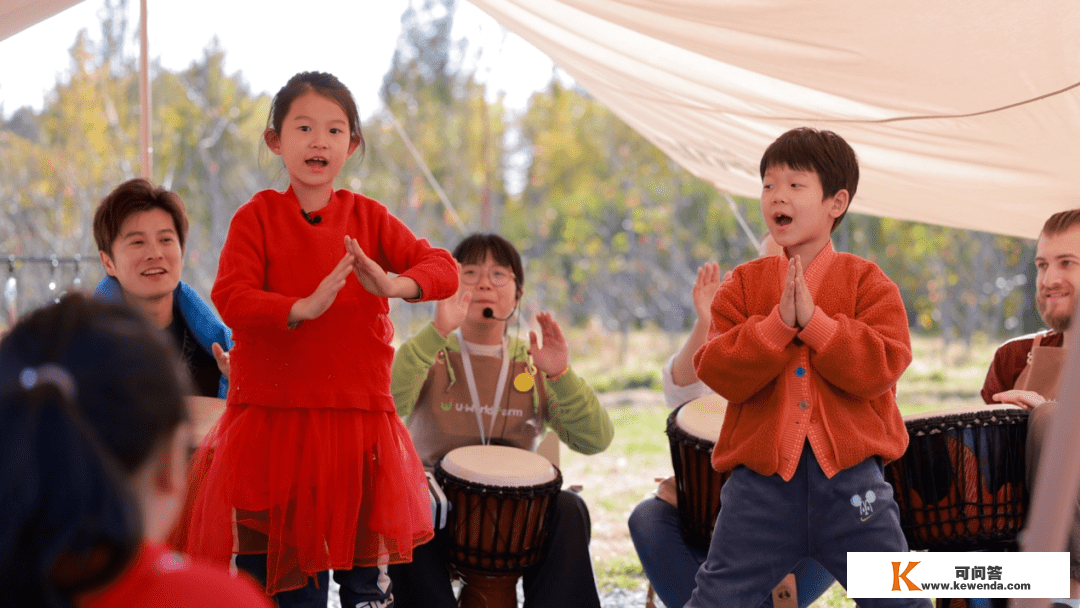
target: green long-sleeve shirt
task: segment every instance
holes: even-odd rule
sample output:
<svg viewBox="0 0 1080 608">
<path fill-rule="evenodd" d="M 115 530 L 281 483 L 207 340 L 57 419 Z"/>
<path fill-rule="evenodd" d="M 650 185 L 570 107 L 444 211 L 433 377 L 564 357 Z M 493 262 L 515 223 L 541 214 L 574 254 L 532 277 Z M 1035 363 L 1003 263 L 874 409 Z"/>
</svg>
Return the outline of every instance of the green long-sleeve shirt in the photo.
<svg viewBox="0 0 1080 608">
<path fill-rule="evenodd" d="M 534 450 L 544 426 L 550 427 L 568 447 L 582 454 L 595 454 L 607 448 L 614 435 L 611 419 L 588 384 L 570 369 L 556 381 L 549 382 L 541 372 L 534 372 L 535 381 L 542 385 L 523 392 L 515 387 L 514 378 L 527 370 L 527 343 L 512 337 L 507 347 L 512 363 L 506 387 L 498 408 L 492 408 L 489 401 L 494 393 L 501 362 L 501 358 L 471 355 L 481 402 L 481 419 L 486 434 L 491 430 L 490 442 Z M 476 414 L 461 365 L 460 345 L 455 334 L 443 337 L 429 324 L 398 348 L 393 361 L 391 389 L 398 413 L 406 420 L 418 452 L 426 465 L 431 466 L 449 451 L 457 447 L 480 444 L 481 438 Z"/>
</svg>

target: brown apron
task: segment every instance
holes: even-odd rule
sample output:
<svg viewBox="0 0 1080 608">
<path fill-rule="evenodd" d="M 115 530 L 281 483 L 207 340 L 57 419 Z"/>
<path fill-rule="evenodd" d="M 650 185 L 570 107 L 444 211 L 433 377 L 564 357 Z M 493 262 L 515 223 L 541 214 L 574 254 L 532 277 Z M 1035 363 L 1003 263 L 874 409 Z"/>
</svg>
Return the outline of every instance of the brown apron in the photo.
<svg viewBox="0 0 1080 608">
<path fill-rule="evenodd" d="M 1031 350 L 1028 355 L 1027 364 L 1016 379 L 1014 389 L 1036 392 L 1046 399 L 1052 401 L 1057 399 L 1063 365 L 1065 357 L 1065 348 L 1041 346 L 1041 340 L 1044 334 L 1037 334 L 1034 338 Z"/>
<path fill-rule="evenodd" d="M 415 447 L 424 465 L 430 468 L 448 452 L 458 447 L 480 444 L 481 431 L 478 427 L 476 409 L 467 385 L 461 353 L 443 350 L 430 369 L 408 424 Z M 516 376 L 530 371 L 527 361 L 511 361 L 507 385 L 497 407 L 493 408 L 490 402 L 494 395 L 502 361 L 500 357 L 471 355 L 471 364 L 481 401 L 481 417 L 485 432 L 492 430 L 487 442 L 535 451 L 547 419 L 546 398 L 542 381 L 537 373 L 534 386 L 525 391 L 515 388 L 513 381 Z"/>
</svg>

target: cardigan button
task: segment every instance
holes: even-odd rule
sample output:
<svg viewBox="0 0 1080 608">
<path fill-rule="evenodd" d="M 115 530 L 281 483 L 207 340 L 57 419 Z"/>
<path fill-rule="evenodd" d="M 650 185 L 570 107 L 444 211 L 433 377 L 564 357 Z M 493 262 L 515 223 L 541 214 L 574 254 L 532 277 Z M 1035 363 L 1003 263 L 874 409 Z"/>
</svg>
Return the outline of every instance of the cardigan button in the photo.
<svg viewBox="0 0 1080 608">
<path fill-rule="evenodd" d="M 801 410 L 806 410 L 809 406 L 808 401 L 806 400 L 801 400 L 798 405 Z"/>
<path fill-rule="evenodd" d="M 796 376 L 801 377 L 802 377 L 806 374 L 806 370 L 805 368 L 800 366 L 796 368 L 795 372 Z"/>
</svg>

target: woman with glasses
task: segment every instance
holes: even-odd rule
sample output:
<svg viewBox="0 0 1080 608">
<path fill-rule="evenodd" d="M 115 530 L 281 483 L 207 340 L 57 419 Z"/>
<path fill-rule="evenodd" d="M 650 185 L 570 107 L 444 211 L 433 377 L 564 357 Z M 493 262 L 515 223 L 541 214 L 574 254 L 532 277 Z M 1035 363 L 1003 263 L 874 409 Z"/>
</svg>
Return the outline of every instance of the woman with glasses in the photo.
<svg viewBox="0 0 1080 608">
<path fill-rule="evenodd" d="M 571 449 L 588 455 L 605 450 L 613 438 L 613 424 L 590 387 L 569 368 L 567 343 L 557 323 L 547 311 L 536 314 L 541 336 L 530 330 L 528 343 L 507 331 L 524 293 L 524 274 L 519 253 L 506 239 L 493 234 L 473 234 L 460 243 L 452 253 L 460 267 L 460 287 L 456 295 L 438 302 L 433 321 L 405 342 L 396 352 L 392 373 L 392 390 L 398 413 L 405 418 L 418 453 L 429 471 L 447 452 L 462 446 L 486 444 L 507 445 L 534 451 L 546 428 L 550 428 Z M 574 492 L 564 491 L 559 494 L 547 558 L 524 572 L 525 605 L 598 608 L 600 604 L 588 549 L 590 525 L 586 504 Z M 397 608 L 453 608 L 457 606 L 446 565 L 434 542 L 415 548 L 412 562 L 389 567 Z"/>
</svg>

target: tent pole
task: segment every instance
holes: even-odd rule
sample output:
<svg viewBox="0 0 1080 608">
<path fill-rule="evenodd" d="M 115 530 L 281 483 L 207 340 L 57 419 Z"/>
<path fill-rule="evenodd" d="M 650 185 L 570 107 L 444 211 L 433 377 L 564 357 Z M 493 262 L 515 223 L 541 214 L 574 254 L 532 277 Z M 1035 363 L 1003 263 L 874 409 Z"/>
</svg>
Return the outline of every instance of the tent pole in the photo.
<svg viewBox="0 0 1080 608">
<path fill-rule="evenodd" d="M 152 148 L 150 138 L 150 95 L 148 71 L 148 46 L 147 23 L 147 0 L 140 0 L 141 11 L 140 30 L 140 57 L 139 80 L 140 110 L 140 126 L 139 131 L 141 176 L 146 179 L 150 179 L 152 174 L 151 155 Z"/>
</svg>

